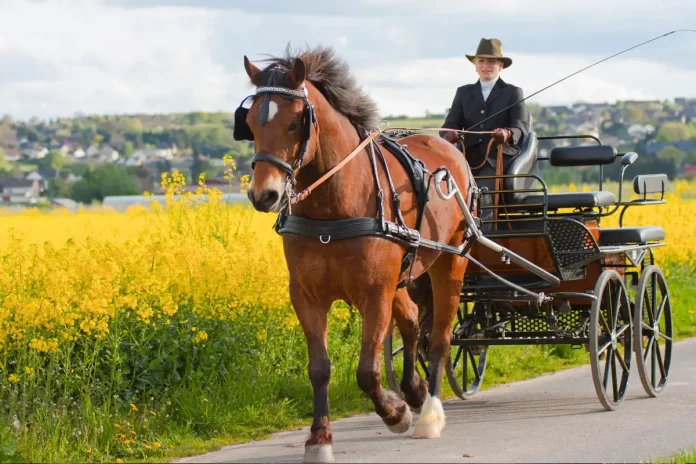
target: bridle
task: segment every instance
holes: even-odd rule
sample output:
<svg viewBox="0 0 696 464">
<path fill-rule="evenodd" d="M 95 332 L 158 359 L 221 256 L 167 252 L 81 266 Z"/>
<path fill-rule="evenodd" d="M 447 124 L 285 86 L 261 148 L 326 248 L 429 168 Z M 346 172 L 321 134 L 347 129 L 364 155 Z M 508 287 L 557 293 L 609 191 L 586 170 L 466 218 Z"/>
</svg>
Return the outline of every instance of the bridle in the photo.
<svg viewBox="0 0 696 464">
<path fill-rule="evenodd" d="M 255 93 L 244 98 L 235 112 L 235 123 L 234 136 L 236 140 L 248 140 L 253 141 L 253 134 L 245 121 L 249 109 L 242 106 L 249 99 L 262 95 L 267 96 L 273 94 L 279 95 L 289 98 L 303 100 L 304 104 L 302 121 L 303 127 L 302 141 L 293 165 L 267 152 L 257 152 L 251 162 L 252 171 L 257 162 L 266 162 L 286 173 L 286 191 L 289 195 L 289 201 L 295 197 L 294 188 L 296 184 L 296 174 L 303 165 L 313 128 L 318 129 L 318 123 L 314 105 L 309 99 L 308 90 L 304 84 L 298 90 L 274 86 L 261 86 L 256 89 Z M 262 104 L 261 112 L 268 104 L 267 97 Z"/>
</svg>

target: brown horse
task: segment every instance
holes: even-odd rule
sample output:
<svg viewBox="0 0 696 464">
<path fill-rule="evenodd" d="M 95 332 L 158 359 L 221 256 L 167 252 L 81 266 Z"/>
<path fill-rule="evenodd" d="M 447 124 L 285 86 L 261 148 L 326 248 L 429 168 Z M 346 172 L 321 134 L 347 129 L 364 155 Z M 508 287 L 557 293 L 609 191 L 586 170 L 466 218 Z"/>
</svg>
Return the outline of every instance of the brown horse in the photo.
<svg viewBox="0 0 696 464">
<path fill-rule="evenodd" d="M 468 260 L 455 254 L 419 248 L 412 269 L 414 278 L 428 272 L 432 284 L 434 315 L 430 349 L 430 383 L 426 383 L 416 370 L 416 345 L 419 331 L 418 310 L 405 288 L 397 285 L 403 277 L 402 260 L 408 246 L 373 235 L 327 241 L 294 234 L 283 234 L 283 244 L 290 275 L 290 298 L 306 337 L 309 361 L 308 371 L 314 394 L 314 418 L 305 448 L 305 461 L 329 461 L 333 459 L 328 397 L 331 366 L 327 348 L 327 315 L 334 300 L 346 300 L 359 308 L 363 321 L 362 343 L 357 374 L 357 384 L 373 401 L 376 412 L 393 433 L 406 433 L 412 422 L 411 408 L 421 411 L 412 436 L 419 438 L 439 437 L 445 425 L 444 411 L 439 399 L 443 369 L 450 350 L 451 328 L 458 307 L 462 283 Z M 282 58 L 271 58 L 268 66 L 261 70 L 244 57 L 245 69 L 257 92 L 245 118 L 237 121 L 236 131 L 247 131 L 249 139 L 253 139 L 256 154 L 248 196 L 255 209 L 264 212 L 285 212 L 293 189 L 304 189 L 337 165 L 361 144 L 361 135 L 375 130 L 379 121 L 376 105 L 356 84 L 345 64 L 337 59 L 330 48 L 318 48 Z M 312 194 L 292 206 L 290 215 L 319 220 L 336 220 L 352 218 L 375 218 L 378 214 L 378 190 L 367 145 L 359 154 L 314 190 Z M 441 166 L 447 168 L 465 196 L 469 193 L 471 173 L 463 154 L 453 145 L 438 137 L 416 134 L 398 140 L 432 172 Z M 464 216 L 456 201 L 446 201 L 431 192 L 419 231 L 422 237 L 457 247 L 464 239 Z M 404 398 L 381 386 L 381 351 L 392 317 L 396 322 L 405 344 L 404 369 L 401 385 Z M 395 157 L 386 153 L 386 163 L 399 197 L 404 221 L 414 229 L 418 211 L 414 190 L 405 170 Z M 385 188 L 384 206 L 387 220 L 395 221 L 397 213 L 392 206 L 390 190 Z M 387 186 L 388 180 L 384 165 L 377 167 L 380 185 Z"/>
</svg>

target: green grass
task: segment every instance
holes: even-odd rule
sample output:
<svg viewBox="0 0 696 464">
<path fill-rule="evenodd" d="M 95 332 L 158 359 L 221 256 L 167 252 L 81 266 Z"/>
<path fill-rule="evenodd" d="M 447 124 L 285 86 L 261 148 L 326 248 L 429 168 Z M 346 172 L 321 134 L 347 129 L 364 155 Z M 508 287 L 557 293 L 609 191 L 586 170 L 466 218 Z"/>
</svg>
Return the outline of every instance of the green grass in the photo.
<svg viewBox="0 0 696 464">
<path fill-rule="evenodd" d="M 696 463 L 696 448 L 690 450 L 684 450 L 680 452 L 670 456 L 658 460 L 648 461 L 652 464 L 655 463 L 677 464 L 681 464 Z"/>
</svg>

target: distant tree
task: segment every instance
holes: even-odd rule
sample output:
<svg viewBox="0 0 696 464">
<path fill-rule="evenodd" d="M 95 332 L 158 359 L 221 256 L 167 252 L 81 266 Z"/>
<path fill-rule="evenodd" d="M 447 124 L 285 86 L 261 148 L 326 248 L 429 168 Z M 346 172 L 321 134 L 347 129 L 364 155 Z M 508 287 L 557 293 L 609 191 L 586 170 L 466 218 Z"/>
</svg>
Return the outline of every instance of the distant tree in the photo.
<svg viewBox="0 0 696 464">
<path fill-rule="evenodd" d="M 130 158 L 132 155 L 134 151 L 134 147 L 132 142 L 130 141 L 125 141 L 123 145 L 122 152 L 122 156 L 125 158 Z"/>
<path fill-rule="evenodd" d="M 84 173 L 82 179 L 75 183 L 72 187 L 70 196 L 73 200 L 85 203 L 90 203 L 95 200 L 98 201 L 103 201 L 104 197 L 112 195 L 135 195 L 139 193 L 133 179 L 126 170 L 118 166 L 111 164 L 106 164 L 95 168 L 89 167 Z"/>
<path fill-rule="evenodd" d="M 657 154 L 657 159 L 664 161 L 668 161 L 672 163 L 676 167 L 680 167 L 684 161 L 686 156 L 682 151 L 677 148 L 673 146 L 667 146 Z"/>
<path fill-rule="evenodd" d="M 7 161 L 5 153 L 2 147 L 0 147 L 0 175 L 5 176 L 12 176 L 16 174 L 17 170 L 17 166 L 11 162 Z"/>
<path fill-rule="evenodd" d="M 193 158 L 193 162 L 191 166 L 191 184 L 197 184 L 201 173 L 209 172 L 212 168 L 212 167 L 208 160 L 199 152 L 194 152 Z"/>
<path fill-rule="evenodd" d="M 130 117 L 128 118 L 124 118 L 120 121 L 122 127 L 124 131 L 134 133 L 143 133 L 143 123 L 139 118 L 135 117 Z"/>
<path fill-rule="evenodd" d="M 689 126 L 680 122 L 667 122 L 662 125 L 657 132 L 656 141 L 659 142 L 682 140 L 688 140 L 692 137 L 692 132 Z"/>
<path fill-rule="evenodd" d="M 39 160 L 38 163 L 39 167 L 45 169 L 52 169 L 57 172 L 61 171 L 66 162 L 65 158 L 60 151 L 51 150 L 44 158 Z"/>
<path fill-rule="evenodd" d="M 73 184 L 63 179 L 58 178 L 54 178 L 49 180 L 49 196 L 52 198 L 70 198 L 72 190 Z"/>
<path fill-rule="evenodd" d="M 692 165 L 696 165 L 696 149 L 690 149 L 686 154 L 685 158 L 684 160 L 685 164 Z"/>
<path fill-rule="evenodd" d="M 632 107 L 628 107 L 627 112 L 628 119 L 630 122 L 641 123 L 648 121 L 644 110 L 640 108 L 631 106 Z"/>
</svg>

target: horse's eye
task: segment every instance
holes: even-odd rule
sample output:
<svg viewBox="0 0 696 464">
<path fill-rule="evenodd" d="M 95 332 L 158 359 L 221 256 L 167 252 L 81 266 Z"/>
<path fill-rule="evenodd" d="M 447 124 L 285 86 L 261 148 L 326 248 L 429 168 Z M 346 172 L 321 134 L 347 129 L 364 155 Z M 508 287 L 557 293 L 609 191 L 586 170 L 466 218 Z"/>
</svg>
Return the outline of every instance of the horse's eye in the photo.
<svg viewBox="0 0 696 464">
<path fill-rule="evenodd" d="M 298 126 L 298 125 L 297 121 L 293 121 L 289 126 L 288 125 L 287 132 L 292 132 L 296 130 Z"/>
</svg>

